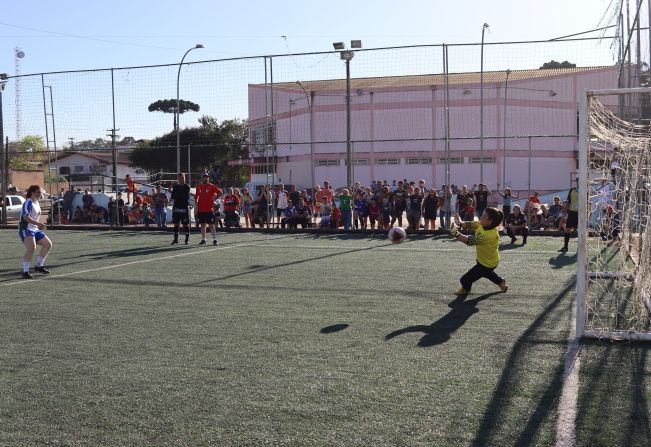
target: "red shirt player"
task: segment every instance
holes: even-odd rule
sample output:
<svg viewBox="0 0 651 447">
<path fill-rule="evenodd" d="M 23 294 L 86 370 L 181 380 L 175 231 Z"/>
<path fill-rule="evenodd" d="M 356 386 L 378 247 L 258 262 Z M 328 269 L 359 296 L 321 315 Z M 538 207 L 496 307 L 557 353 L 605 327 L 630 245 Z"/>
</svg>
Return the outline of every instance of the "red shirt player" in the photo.
<svg viewBox="0 0 651 447">
<path fill-rule="evenodd" d="M 137 187 L 134 180 L 132 178 L 128 173 L 125 178 L 125 180 L 127 184 L 127 200 L 126 204 L 129 204 L 131 201 L 131 197 L 133 193 L 134 202 L 137 195 Z"/>
<path fill-rule="evenodd" d="M 199 245 L 206 245 L 206 224 L 210 224 L 211 233 L 213 237 L 213 245 L 217 246 L 215 223 L 215 215 L 213 210 L 214 206 L 214 200 L 222 194 L 222 190 L 208 181 L 208 174 L 203 174 L 201 183 L 196 187 L 195 198 L 197 209 L 196 217 L 201 225 L 201 232 L 202 238 Z"/>
</svg>

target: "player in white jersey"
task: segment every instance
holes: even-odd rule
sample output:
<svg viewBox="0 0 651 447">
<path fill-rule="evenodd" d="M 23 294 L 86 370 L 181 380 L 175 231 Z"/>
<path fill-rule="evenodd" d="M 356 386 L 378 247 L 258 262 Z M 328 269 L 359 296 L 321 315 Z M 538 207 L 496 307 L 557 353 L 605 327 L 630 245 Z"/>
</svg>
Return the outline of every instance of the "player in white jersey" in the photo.
<svg viewBox="0 0 651 447">
<path fill-rule="evenodd" d="M 33 276 L 29 272 L 33 255 L 37 244 L 41 247 L 39 255 L 36 262 L 35 271 L 46 274 L 50 273 L 44 266 L 45 259 L 52 247 L 52 243 L 43 231 L 47 226 L 40 222 L 41 211 L 40 206 L 38 201 L 42 194 L 39 185 L 33 185 L 28 188 L 26 195 L 26 200 L 22 207 L 19 228 L 19 235 L 25 247 L 25 253 L 23 260 L 22 278 L 27 279 L 33 279 Z"/>
</svg>

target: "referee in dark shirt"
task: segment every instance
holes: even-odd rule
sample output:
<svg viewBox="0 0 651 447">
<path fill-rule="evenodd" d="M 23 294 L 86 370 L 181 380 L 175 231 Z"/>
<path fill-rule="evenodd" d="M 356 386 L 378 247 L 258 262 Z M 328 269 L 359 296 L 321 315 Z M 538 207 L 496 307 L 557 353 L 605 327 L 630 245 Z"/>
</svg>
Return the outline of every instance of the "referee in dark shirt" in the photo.
<svg viewBox="0 0 651 447">
<path fill-rule="evenodd" d="M 177 183 L 173 185 L 171 192 L 172 207 L 172 217 L 174 228 L 174 237 L 172 245 L 178 244 L 179 227 L 182 222 L 185 236 L 185 243 L 187 246 L 189 239 L 189 213 L 188 209 L 190 196 L 190 189 L 189 185 L 185 183 L 185 175 L 180 172 Z"/>
</svg>

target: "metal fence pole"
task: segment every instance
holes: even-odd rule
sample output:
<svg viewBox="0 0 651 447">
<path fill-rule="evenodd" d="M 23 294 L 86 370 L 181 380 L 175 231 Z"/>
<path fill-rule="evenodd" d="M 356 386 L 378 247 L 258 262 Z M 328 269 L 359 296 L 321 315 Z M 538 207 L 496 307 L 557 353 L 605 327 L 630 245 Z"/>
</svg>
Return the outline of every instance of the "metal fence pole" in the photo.
<svg viewBox="0 0 651 447">
<path fill-rule="evenodd" d="M 532 169 L 531 171 L 532 165 L 532 138 L 530 135 L 528 138 L 528 189 L 527 204 L 531 195 L 531 175 Z M 531 225 L 530 224 L 531 216 L 531 208 L 530 203 L 527 207 L 527 226 Z"/>
<path fill-rule="evenodd" d="M 8 174 L 8 155 L 6 147 L 0 147 L 0 151 L 2 155 L 2 162 L 0 166 L 2 173 L 2 186 L 1 184 L 2 192 L 2 225 L 7 225 L 7 206 Z M 4 138 L 3 115 L 2 92 L 4 88 L 4 82 L 0 80 L 0 145 L 2 145 Z"/>
</svg>

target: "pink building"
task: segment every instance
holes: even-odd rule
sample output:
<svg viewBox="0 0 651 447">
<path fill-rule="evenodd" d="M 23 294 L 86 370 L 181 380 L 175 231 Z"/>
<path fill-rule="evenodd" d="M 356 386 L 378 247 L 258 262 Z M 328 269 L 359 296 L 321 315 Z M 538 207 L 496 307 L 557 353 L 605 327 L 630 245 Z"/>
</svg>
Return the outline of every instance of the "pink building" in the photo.
<svg viewBox="0 0 651 447">
<path fill-rule="evenodd" d="M 493 189 L 499 184 L 518 190 L 534 189 L 552 191 L 569 187 L 572 173 L 577 172 L 578 142 L 578 98 L 583 91 L 617 87 L 617 67 L 591 67 L 568 69 L 484 72 L 483 95 L 484 110 L 483 151 L 480 136 L 480 73 L 450 74 L 448 78 L 449 119 L 446 127 L 446 91 L 444 75 L 430 75 L 351 79 L 351 110 L 353 153 L 353 178 L 367 185 L 373 180 L 424 179 L 428 185 L 440 186 L 446 182 L 449 167 L 450 184 L 479 184 L 482 173 L 484 182 Z M 347 176 L 346 113 L 346 80 L 323 80 L 269 85 L 249 84 L 250 159 L 242 162 L 250 165 L 251 181 L 263 183 L 280 182 L 306 187 L 328 180 L 335 186 L 345 186 Z M 449 141 L 445 140 L 449 128 Z"/>
</svg>

